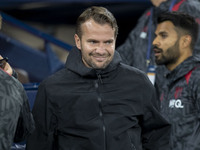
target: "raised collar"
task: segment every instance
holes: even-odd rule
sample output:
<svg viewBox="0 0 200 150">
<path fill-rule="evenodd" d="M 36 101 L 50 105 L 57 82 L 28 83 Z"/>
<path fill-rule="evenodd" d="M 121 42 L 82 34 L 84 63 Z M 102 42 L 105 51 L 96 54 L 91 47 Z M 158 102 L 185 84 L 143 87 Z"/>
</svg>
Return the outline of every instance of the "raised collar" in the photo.
<svg viewBox="0 0 200 150">
<path fill-rule="evenodd" d="M 113 59 L 109 65 L 104 69 L 97 70 L 90 68 L 86 67 L 82 61 L 81 56 L 81 51 L 75 47 L 74 47 L 69 54 L 69 55 L 67 59 L 66 65 L 67 69 L 71 70 L 71 71 L 76 73 L 82 76 L 85 76 L 96 77 L 97 74 L 99 74 L 103 75 L 108 73 L 117 68 L 117 67 L 120 63 L 121 62 L 121 58 L 118 52 L 116 51 L 115 51 Z"/>
<path fill-rule="evenodd" d="M 172 80 L 173 80 L 172 82 L 178 79 L 179 78 L 180 78 L 185 75 L 191 70 L 199 64 L 200 64 L 200 61 L 196 58 L 198 57 L 194 57 L 192 56 L 188 58 L 175 68 L 174 70 L 170 71 L 166 74 L 166 78 Z"/>
</svg>

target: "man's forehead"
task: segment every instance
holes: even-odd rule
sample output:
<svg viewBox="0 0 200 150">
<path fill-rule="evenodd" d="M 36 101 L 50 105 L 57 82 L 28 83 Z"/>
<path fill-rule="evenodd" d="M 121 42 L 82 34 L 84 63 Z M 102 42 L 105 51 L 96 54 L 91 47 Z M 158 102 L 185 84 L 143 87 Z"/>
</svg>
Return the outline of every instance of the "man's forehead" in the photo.
<svg viewBox="0 0 200 150">
<path fill-rule="evenodd" d="M 165 21 L 163 22 L 158 24 L 157 26 L 156 33 L 161 32 L 175 32 L 175 28 L 174 24 L 170 21 Z"/>
</svg>

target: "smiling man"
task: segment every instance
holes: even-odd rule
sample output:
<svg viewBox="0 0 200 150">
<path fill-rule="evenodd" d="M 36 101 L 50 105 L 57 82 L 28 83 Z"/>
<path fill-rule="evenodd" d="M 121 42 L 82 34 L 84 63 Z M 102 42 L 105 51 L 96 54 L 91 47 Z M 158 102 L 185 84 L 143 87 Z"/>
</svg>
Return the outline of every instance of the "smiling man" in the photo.
<svg viewBox="0 0 200 150">
<path fill-rule="evenodd" d="M 112 61 L 115 49 L 115 45 L 116 37 L 115 29 L 111 28 L 109 24 L 104 24 L 102 25 L 97 23 L 92 19 L 91 19 L 81 25 L 83 34 L 77 33 L 79 34 L 75 34 L 75 40 L 77 48 L 81 50 L 82 54 L 82 60 L 86 66 L 90 68 L 99 69 L 106 68 L 111 61 Z"/>
<path fill-rule="evenodd" d="M 199 121 L 200 115 L 200 62 L 199 58 L 193 57 L 193 50 L 198 34 L 198 25 L 192 17 L 186 14 L 173 12 L 174 13 L 166 13 L 161 15 L 158 19 L 158 24 L 155 33 L 156 36 L 153 42 L 155 56 L 155 60 L 158 65 L 165 65 L 169 72 L 165 76 L 165 80 L 160 90 L 161 111 L 163 116 L 172 124 L 171 136 L 170 141 L 171 150 L 195 150 L 200 149 L 200 139 L 199 141 L 200 133 L 199 131 L 200 127 Z"/>
<path fill-rule="evenodd" d="M 74 37 L 76 45 L 69 55 L 66 63 L 66 67 L 42 82 L 39 87 L 37 96 L 33 110 L 33 114 L 36 124 L 36 129 L 29 139 L 27 145 L 27 150 L 119 150 L 131 150 L 135 149 L 140 150 L 146 149 L 151 150 L 168 150 L 169 142 L 170 125 L 160 114 L 154 88 L 145 73 L 122 63 L 119 55 L 115 50 L 115 46 L 118 30 L 117 22 L 111 12 L 103 7 L 90 7 L 83 12 L 77 20 L 76 33 Z"/>
</svg>

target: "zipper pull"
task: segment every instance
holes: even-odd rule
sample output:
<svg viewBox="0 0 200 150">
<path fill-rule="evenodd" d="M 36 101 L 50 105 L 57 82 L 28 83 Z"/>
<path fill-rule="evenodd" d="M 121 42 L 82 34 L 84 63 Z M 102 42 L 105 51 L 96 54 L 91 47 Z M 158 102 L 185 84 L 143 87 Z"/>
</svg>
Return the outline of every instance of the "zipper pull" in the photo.
<svg viewBox="0 0 200 150">
<path fill-rule="evenodd" d="M 103 82 L 101 78 L 101 75 L 99 74 L 97 74 L 98 79 L 102 85 Z"/>
</svg>

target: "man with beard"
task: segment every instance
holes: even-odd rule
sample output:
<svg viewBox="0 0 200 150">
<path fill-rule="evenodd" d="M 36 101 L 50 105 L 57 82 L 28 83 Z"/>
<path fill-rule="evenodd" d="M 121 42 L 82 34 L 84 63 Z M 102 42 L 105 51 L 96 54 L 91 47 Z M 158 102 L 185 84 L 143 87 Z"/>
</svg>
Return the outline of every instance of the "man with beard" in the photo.
<svg viewBox="0 0 200 150">
<path fill-rule="evenodd" d="M 140 150 L 146 149 L 151 150 L 168 150 L 170 126 L 161 115 L 158 109 L 159 107 L 154 88 L 145 73 L 142 72 L 137 69 L 121 63 L 121 59 L 119 55 L 115 50 L 115 46 L 118 30 L 117 22 L 112 14 L 106 8 L 93 6 L 85 10 L 79 17 L 77 21 L 75 40 L 76 45 L 67 58 L 66 67 L 42 82 L 39 87 L 35 102 L 33 109 L 33 114 L 36 124 L 36 129 L 27 142 L 27 149 L 30 150 L 131 150 L 135 149 Z"/>
<path fill-rule="evenodd" d="M 152 4 L 152 7 L 146 10 L 138 20 L 137 24 L 136 25 L 132 30 L 123 44 L 118 47 L 117 48 L 118 53 L 119 52 L 121 56 L 123 61 L 127 64 L 137 68 L 143 71 L 148 75 L 154 85 L 155 81 L 155 77 L 156 79 L 156 86 L 158 86 L 162 85 L 163 77 L 164 72 L 166 71 L 164 66 L 156 66 L 152 43 L 154 36 L 155 29 L 157 25 L 157 21 L 156 21 L 159 14 L 166 12 L 177 11 L 186 13 L 194 17 L 199 23 L 200 25 L 200 1 L 198 0 L 150 0 Z M 194 47 L 194 51 L 193 52 L 194 54 L 199 56 L 200 58 L 200 39 L 199 37 Z M 200 35 L 200 30 L 198 34 Z"/>
<path fill-rule="evenodd" d="M 195 43 L 197 39 L 198 28 L 198 24 L 195 22 L 194 18 L 186 14 L 173 12 L 174 13 L 167 13 L 163 14 L 158 17 L 158 24 L 155 33 L 155 38 L 153 42 L 155 56 L 155 60 L 158 65 L 165 65 L 169 72 L 165 75 L 165 79 L 164 83 L 160 89 L 160 93 L 161 113 L 172 125 L 170 141 L 171 150 L 195 150 L 200 149 L 200 120 L 199 122 L 200 114 L 200 60 L 193 56 L 193 50 Z"/>
</svg>

